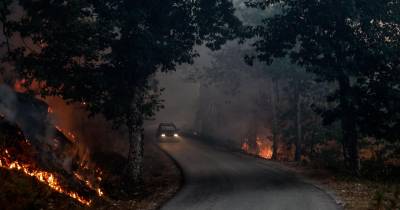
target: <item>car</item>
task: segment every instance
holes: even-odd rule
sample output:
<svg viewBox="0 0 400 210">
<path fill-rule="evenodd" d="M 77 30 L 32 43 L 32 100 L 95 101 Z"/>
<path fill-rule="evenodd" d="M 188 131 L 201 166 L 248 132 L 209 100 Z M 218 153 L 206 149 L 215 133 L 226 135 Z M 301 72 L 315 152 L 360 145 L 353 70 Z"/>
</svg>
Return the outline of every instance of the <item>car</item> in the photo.
<svg viewBox="0 0 400 210">
<path fill-rule="evenodd" d="M 157 130 L 156 137 L 160 140 L 178 140 L 180 136 L 177 128 L 174 123 L 160 123 Z"/>
</svg>

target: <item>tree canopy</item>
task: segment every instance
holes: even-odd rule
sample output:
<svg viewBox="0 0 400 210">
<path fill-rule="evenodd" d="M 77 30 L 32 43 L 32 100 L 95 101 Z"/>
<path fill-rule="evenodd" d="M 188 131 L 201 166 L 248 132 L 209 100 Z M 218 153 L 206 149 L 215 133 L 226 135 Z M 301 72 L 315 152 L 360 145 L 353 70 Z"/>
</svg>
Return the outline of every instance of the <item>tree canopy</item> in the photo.
<svg viewBox="0 0 400 210">
<path fill-rule="evenodd" d="M 195 1 L 177 0 L 142 0 L 136 1 L 124 0 L 120 1 L 110 0 L 70 0 L 66 1 L 28 0 L 19 0 L 14 9 L 21 12 L 10 15 L 11 0 L 1 5 L 3 33 L 11 42 L 6 41 L 7 51 L 2 58 L 2 62 L 11 64 L 26 87 L 35 87 L 43 97 L 50 96 L 60 96 L 66 101 L 72 103 L 76 102 L 84 104 L 86 108 L 92 115 L 102 114 L 117 127 L 124 125 L 128 128 L 130 136 L 129 165 L 139 168 L 131 177 L 135 179 L 139 177 L 143 150 L 143 142 L 139 135 L 133 134 L 141 131 L 144 119 L 153 115 L 156 110 L 160 108 L 159 91 L 152 79 L 156 71 L 170 71 L 180 64 L 193 62 L 193 57 L 197 56 L 194 45 L 204 45 L 215 50 L 227 41 L 237 36 L 242 23 L 234 15 L 233 4 L 227 0 L 201 0 Z"/>
<path fill-rule="evenodd" d="M 335 108 L 327 110 L 320 110 L 326 124 L 339 119 L 342 124 L 343 140 L 348 150 L 345 154 L 352 160 L 352 167 L 357 169 L 357 138 L 367 136 L 398 140 L 398 134 L 400 123 L 399 97 L 400 93 L 399 85 L 400 21 L 400 2 L 395 0 L 369 1 L 362 0 L 342 1 L 327 0 L 323 1 L 315 0 L 267 0 L 263 1 L 253 0 L 247 2 L 247 6 L 263 9 L 274 7 L 278 12 L 274 16 L 264 19 L 262 24 L 251 28 L 251 32 L 256 36 L 253 46 L 258 53 L 248 56 L 249 60 L 258 59 L 269 64 L 278 57 L 289 57 L 293 63 L 301 66 L 316 75 L 318 81 L 334 82 L 337 86 L 337 90 L 328 97 L 327 101 L 336 104 Z"/>
</svg>

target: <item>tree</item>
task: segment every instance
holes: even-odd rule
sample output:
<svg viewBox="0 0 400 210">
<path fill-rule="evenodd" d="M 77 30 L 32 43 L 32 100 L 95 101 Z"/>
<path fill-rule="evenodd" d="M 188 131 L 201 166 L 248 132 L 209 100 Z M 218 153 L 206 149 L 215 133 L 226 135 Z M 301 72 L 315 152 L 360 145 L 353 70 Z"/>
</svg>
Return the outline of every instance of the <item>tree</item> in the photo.
<svg viewBox="0 0 400 210">
<path fill-rule="evenodd" d="M 334 82 L 337 86 L 337 90 L 328 97 L 328 101 L 336 105 L 334 109 L 322 110 L 321 114 L 327 124 L 340 120 L 342 129 L 342 140 L 345 148 L 344 155 L 350 167 L 355 174 L 359 174 L 360 165 L 358 151 L 358 139 L 363 136 L 382 137 L 392 137 L 398 134 L 399 118 L 399 108 L 392 107 L 398 104 L 399 88 L 398 90 L 400 37 L 399 30 L 400 2 L 391 0 L 374 1 L 356 0 L 347 1 L 343 0 L 338 1 L 328 0 L 324 1 L 312 0 L 267 0 L 263 1 L 252 0 L 248 2 L 249 6 L 263 9 L 274 7 L 280 12 L 272 17 L 264 19 L 263 24 L 254 27 L 250 30 L 257 38 L 253 45 L 258 53 L 250 57 L 250 60 L 256 58 L 269 64 L 275 59 L 280 57 L 289 56 L 292 63 L 302 66 L 308 71 L 314 73 L 319 81 Z M 377 118 L 379 123 L 373 123 Z"/>
<path fill-rule="evenodd" d="M 217 49 L 227 40 L 236 36 L 240 23 L 233 14 L 234 10 L 230 2 L 224 0 L 172 1 L 149 0 L 133 1 L 94 0 L 44 1 L 20 0 L 19 4 L 25 12 L 18 20 L 8 19 L 5 23 L 12 26 L 12 33 L 4 34 L 8 37 L 19 37 L 22 41 L 12 48 L 2 61 L 12 63 L 20 78 L 26 80 L 26 87 L 36 82 L 41 96 L 60 96 L 69 103 L 78 102 L 86 104 L 86 108 L 92 115 L 102 114 L 117 127 L 125 126 L 129 134 L 129 148 L 127 174 L 132 183 L 140 182 L 142 173 L 143 159 L 143 122 L 145 118 L 153 115 L 161 106 L 158 96 L 160 92 L 151 81 L 156 70 L 169 71 L 174 70 L 177 64 L 190 63 L 197 54 L 193 49 L 194 46 L 204 44 L 212 49 Z"/>
</svg>

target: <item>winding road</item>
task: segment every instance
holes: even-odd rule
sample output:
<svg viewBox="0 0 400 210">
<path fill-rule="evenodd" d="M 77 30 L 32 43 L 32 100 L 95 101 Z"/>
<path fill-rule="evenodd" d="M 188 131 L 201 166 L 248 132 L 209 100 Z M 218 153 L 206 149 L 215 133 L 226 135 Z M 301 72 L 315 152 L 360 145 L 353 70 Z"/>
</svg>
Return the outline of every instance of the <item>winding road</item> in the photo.
<svg viewBox="0 0 400 210">
<path fill-rule="evenodd" d="M 183 187 L 180 192 L 161 209 L 164 210 L 335 210 L 340 208 L 330 196 L 313 185 L 304 182 L 296 176 L 276 167 L 273 163 L 255 158 L 220 150 L 206 145 L 197 140 L 182 137 L 179 142 L 160 143 L 160 147 L 172 156 L 182 168 L 185 179 Z"/>
</svg>

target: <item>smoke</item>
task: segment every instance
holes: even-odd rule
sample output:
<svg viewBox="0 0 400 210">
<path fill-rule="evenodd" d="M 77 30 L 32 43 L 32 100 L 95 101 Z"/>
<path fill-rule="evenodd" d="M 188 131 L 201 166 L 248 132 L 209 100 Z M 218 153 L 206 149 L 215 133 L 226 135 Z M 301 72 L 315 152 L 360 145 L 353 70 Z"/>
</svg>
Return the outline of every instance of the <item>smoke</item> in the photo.
<svg viewBox="0 0 400 210">
<path fill-rule="evenodd" d="M 11 121 L 15 122 L 15 121 L 17 110 L 16 111 L 17 105 L 17 100 L 15 92 L 8 86 L 3 84 L 1 84 L 0 87 L 0 113 L 5 117 Z"/>
<path fill-rule="evenodd" d="M 224 141 L 234 145 L 240 148 L 240 143 L 249 133 L 256 132 L 261 133 L 266 136 L 270 134 L 268 127 L 268 117 L 265 111 L 266 107 L 259 100 L 268 100 L 263 96 L 268 95 L 270 81 L 270 77 L 263 73 L 261 66 L 250 67 L 244 61 L 243 57 L 248 48 L 246 45 L 240 45 L 235 42 L 230 42 L 219 51 L 213 52 L 203 47 L 198 47 L 197 49 L 200 55 L 191 66 L 187 65 L 181 66 L 175 72 L 167 74 L 163 73 L 158 73 L 157 78 L 160 82 L 159 85 L 166 90 L 162 96 L 165 101 L 165 109 L 158 113 L 156 123 L 163 122 L 173 122 L 186 131 L 194 131 L 213 138 L 218 141 Z"/>
<path fill-rule="evenodd" d="M 15 92 L 12 88 L 7 85 L 1 84 L 0 87 L 0 113 L 9 121 L 16 124 L 21 128 L 25 135 L 29 140 L 36 141 L 49 141 L 50 137 L 53 133 L 51 127 L 51 119 L 47 115 L 47 105 L 43 102 L 34 98 L 27 94 L 19 93 Z"/>
<path fill-rule="evenodd" d="M 92 164 L 93 156 L 103 153 L 118 153 L 122 155 L 127 154 L 128 144 L 124 129 L 116 130 L 112 129 L 111 125 L 101 116 L 97 116 L 89 118 L 84 106 L 81 104 L 66 104 L 60 97 L 48 97 L 45 99 L 38 99 L 31 95 L 17 92 L 8 85 L 0 84 L 0 114 L 7 120 L 17 125 L 23 132 L 26 138 L 34 147 L 38 153 L 38 160 L 43 167 L 50 168 L 63 168 L 65 171 L 72 172 L 74 165 L 77 160 L 85 164 Z"/>
<path fill-rule="evenodd" d="M 107 153 L 111 152 L 123 155 L 127 154 L 128 144 L 126 133 L 124 128 L 117 129 L 113 129 L 110 122 L 106 121 L 104 117 L 100 115 L 98 115 L 88 118 L 89 114 L 85 109 L 85 105 L 77 103 L 68 104 L 62 99 L 58 97 L 47 97 L 45 100 L 52 110 L 51 114 L 54 124 L 61 128 L 66 132 L 71 133 L 75 138 L 75 144 L 79 145 L 80 155 L 89 158 L 96 153 Z"/>
</svg>

